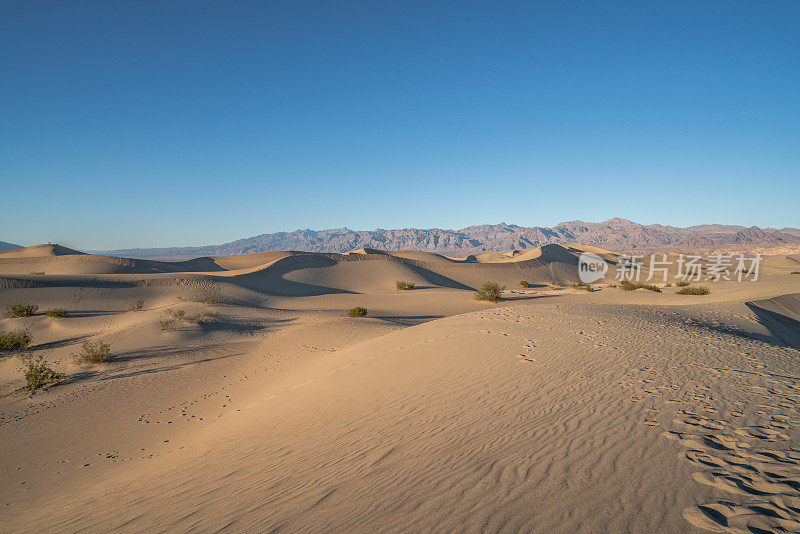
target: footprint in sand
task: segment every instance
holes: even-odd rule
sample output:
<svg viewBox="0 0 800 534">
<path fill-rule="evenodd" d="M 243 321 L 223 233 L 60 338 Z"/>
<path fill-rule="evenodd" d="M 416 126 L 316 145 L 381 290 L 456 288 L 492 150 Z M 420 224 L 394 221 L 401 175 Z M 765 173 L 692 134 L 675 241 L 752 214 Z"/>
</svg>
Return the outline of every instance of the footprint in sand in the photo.
<svg viewBox="0 0 800 534">
<path fill-rule="evenodd" d="M 694 526 L 714 532 L 741 533 L 765 533 L 778 531 L 787 532 L 800 532 L 800 523 L 796 520 L 792 510 L 798 508 L 787 503 L 781 503 L 773 499 L 769 501 L 761 501 L 743 505 L 725 501 L 705 504 L 685 509 L 682 514 L 687 521 Z"/>
<path fill-rule="evenodd" d="M 735 432 L 738 434 L 771 442 L 777 441 L 788 440 L 789 436 L 783 433 L 769 427 L 759 426 L 753 426 L 749 427 L 744 427 L 736 429 Z"/>
<path fill-rule="evenodd" d="M 678 424 L 684 424 L 699 427 L 710 430 L 723 430 L 725 427 L 725 421 L 717 421 L 705 418 L 701 416 L 689 416 L 691 417 L 675 419 L 674 422 Z"/>
</svg>

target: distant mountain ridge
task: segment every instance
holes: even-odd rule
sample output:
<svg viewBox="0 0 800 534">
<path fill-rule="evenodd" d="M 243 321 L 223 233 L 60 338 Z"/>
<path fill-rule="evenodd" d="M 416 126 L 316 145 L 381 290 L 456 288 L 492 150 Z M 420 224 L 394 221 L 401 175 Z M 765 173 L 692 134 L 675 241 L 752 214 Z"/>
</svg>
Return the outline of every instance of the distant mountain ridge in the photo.
<svg viewBox="0 0 800 534">
<path fill-rule="evenodd" d="M 2 241 L 0 241 L 0 251 L 21 248 L 23 248 L 19 245 L 18 245 Z"/>
<path fill-rule="evenodd" d="M 695 251 L 713 250 L 727 247 L 758 248 L 787 246 L 800 248 L 800 229 L 790 228 L 780 229 L 711 224 L 682 228 L 657 224 L 643 225 L 619 217 L 602 222 L 567 221 L 552 227 L 523 227 L 506 223 L 472 226 L 458 230 L 440 229 L 379 229 L 368 231 L 357 231 L 344 228 L 321 230 L 300 230 L 259 235 L 222 244 L 196 247 L 179 247 L 93 251 L 107 255 L 149 259 L 181 259 L 204 256 L 227 256 L 287 250 L 342 253 L 363 248 L 387 250 L 413 250 L 437 252 L 463 256 L 487 251 L 496 252 L 533 248 L 552 243 L 562 244 L 581 243 L 620 252 L 642 251 L 649 252 L 680 250 Z"/>
</svg>

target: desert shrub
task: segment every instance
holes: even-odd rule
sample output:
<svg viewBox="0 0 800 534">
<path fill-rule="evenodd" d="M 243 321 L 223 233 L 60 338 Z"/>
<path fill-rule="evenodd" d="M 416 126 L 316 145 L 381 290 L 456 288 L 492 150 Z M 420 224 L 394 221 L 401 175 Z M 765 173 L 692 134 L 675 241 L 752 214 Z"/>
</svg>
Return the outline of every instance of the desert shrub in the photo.
<svg viewBox="0 0 800 534">
<path fill-rule="evenodd" d="M 672 285 L 671 283 L 667 283 L 666 282 L 665 287 L 671 287 Z"/>
<path fill-rule="evenodd" d="M 406 290 L 410 290 L 414 289 L 415 285 L 414 283 L 410 283 L 402 281 L 397 281 L 396 284 L 396 289 L 399 291 Z"/>
<path fill-rule="evenodd" d="M 201 299 L 201 303 L 208 306 L 213 306 L 217 304 L 217 299 L 213 297 L 203 297 L 205 298 Z"/>
<path fill-rule="evenodd" d="M 795 274 L 800 275 L 800 271 L 793 271 L 789 274 L 793 274 L 793 275 Z"/>
<path fill-rule="evenodd" d="M 628 291 L 633 291 L 639 289 L 647 289 L 645 290 L 661 293 L 661 289 L 654 285 L 650 284 L 646 284 L 634 283 L 628 280 L 623 280 L 620 284 L 621 289 Z"/>
<path fill-rule="evenodd" d="M 143 310 L 144 303 L 144 299 L 140 298 L 132 302 L 130 309 L 132 311 L 139 311 Z"/>
<path fill-rule="evenodd" d="M 528 288 L 532 285 L 527 281 L 523 280 L 519 282 L 519 285 L 524 288 Z"/>
<path fill-rule="evenodd" d="M 4 332 L 0 332 L 0 351 L 5 351 L 20 350 L 26 348 L 31 341 L 31 337 L 28 331 L 24 330 L 17 330 L 19 331 Z"/>
<path fill-rule="evenodd" d="M 49 310 L 45 312 L 46 317 L 57 318 L 62 318 L 67 317 L 67 310 L 62 308 L 54 308 Z"/>
<path fill-rule="evenodd" d="M 477 300 L 493 302 L 498 302 L 502 300 L 502 291 L 505 290 L 505 286 L 501 286 L 497 283 L 493 282 L 486 282 L 475 294 L 475 299 Z"/>
<path fill-rule="evenodd" d="M 173 320 L 161 320 L 159 321 L 161 330 L 165 332 L 167 331 L 171 331 L 173 328 Z"/>
<path fill-rule="evenodd" d="M 637 285 L 632 282 L 629 280 L 624 280 L 620 282 L 619 286 L 622 290 L 627 291 L 632 291 L 636 289 L 637 289 Z"/>
<path fill-rule="evenodd" d="M 685 281 L 680 281 L 675 284 L 678 287 L 687 287 L 691 284 L 689 282 L 684 280 Z"/>
<path fill-rule="evenodd" d="M 64 379 L 65 375 L 57 372 L 51 368 L 41 355 L 34 359 L 31 353 L 27 352 L 19 356 L 20 358 L 27 367 L 25 370 L 25 376 L 28 390 L 33 391 L 58 382 Z"/>
<path fill-rule="evenodd" d="M 706 295 L 710 293 L 710 289 L 706 286 L 687 286 L 677 291 L 677 294 L 684 295 Z"/>
<path fill-rule="evenodd" d="M 24 317 L 32 315 L 38 311 L 38 306 L 36 305 L 24 303 L 19 303 L 15 304 L 7 305 L 6 311 L 4 316 L 8 318 Z"/>
<path fill-rule="evenodd" d="M 182 309 L 174 310 L 171 309 L 166 311 L 167 315 L 173 318 L 178 319 L 184 319 L 185 317 L 185 310 Z"/>
<path fill-rule="evenodd" d="M 109 359 L 111 355 L 109 345 L 98 341 L 94 343 L 88 341 L 83 343 L 81 352 L 73 355 L 73 359 L 78 363 L 101 363 Z"/>
<path fill-rule="evenodd" d="M 643 289 L 645 289 L 649 291 L 661 293 L 662 292 L 660 288 L 655 285 L 649 284 L 640 284 L 639 287 Z"/>
<path fill-rule="evenodd" d="M 359 317 L 366 316 L 368 311 L 366 308 L 360 307 L 355 307 L 351 309 L 350 309 L 348 313 L 349 317 Z"/>
</svg>

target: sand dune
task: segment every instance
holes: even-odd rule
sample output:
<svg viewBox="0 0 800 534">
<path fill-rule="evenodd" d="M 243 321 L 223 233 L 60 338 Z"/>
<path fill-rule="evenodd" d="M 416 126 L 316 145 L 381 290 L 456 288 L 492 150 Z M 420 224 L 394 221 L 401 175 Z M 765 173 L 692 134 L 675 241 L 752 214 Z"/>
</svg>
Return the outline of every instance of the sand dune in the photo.
<svg viewBox="0 0 800 534">
<path fill-rule="evenodd" d="M 478 261 L 456 260 L 432 253 L 412 252 L 356 251 L 349 254 L 332 254 L 289 252 L 268 253 L 236 257 L 210 257 L 176 262 L 141 260 L 83 254 L 60 247 L 56 253 L 49 246 L 31 247 L 0 256 L 0 275 L 58 275 L 200 273 L 221 276 L 240 276 L 242 284 L 285 295 L 304 295 L 314 293 L 313 287 L 323 287 L 336 291 L 371 291 L 379 287 L 390 288 L 395 280 L 404 279 L 415 283 L 449 287 L 471 288 L 491 279 L 506 284 L 515 284 L 523 278 L 535 283 L 565 283 L 577 281 L 576 270 L 578 250 L 557 245 L 550 245 L 515 257 L 496 255 L 499 261 L 491 262 L 485 257 Z"/>
<path fill-rule="evenodd" d="M 0 258 L 0 305 L 27 301 L 41 306 L 34 316 L 0 319 L 0 330 L 29 329 L 34 350 L 69 377 L 64 383 L 27 396 L 18 358 L 0 356 L 0 532 L 211 531 L 396 531 L 465 530 L 557 532 L 791 532 L 800 530 L 800 344 L 800 276 L 787 258 L 770 258 L 758 283 L 719 282 L 707 296 L 679 296 L 671 286 L 659 293 L 603 288 L 595 292 L 552 290 L 544 284 L 576 280 L 577 255 L 589 250 L 615 261 L 616 254 L 591 247 L 550 245 L 487 262 L 490 257 L 453 259 L 430 253 L 357 251 L 347 254 L 276 253 L 170 262 L 120 261 L 55 249 Z M 86 340 L 110 343 L 114 356 L 106 363 L 82 367 L 69 357 Z M 472 289 L 489 279 L 509 285 L 504 303 L 475 302 Z M 32 258 L 53 269 L 44 275 L 13 271 Z M 46 318 L 42 311 L 55 306 L 70 310 L 67 319 Z M 352 306 L 368 307 L 367 318 L 345 317 Z M 395 280 L 414 282 L 418 290 L 395 292 Z M 515 284 L 523 278 L 542 287 L 523 289 Z M 137 298 L 145 301 L 141 312 L 129 309 Z"/>
</svg>

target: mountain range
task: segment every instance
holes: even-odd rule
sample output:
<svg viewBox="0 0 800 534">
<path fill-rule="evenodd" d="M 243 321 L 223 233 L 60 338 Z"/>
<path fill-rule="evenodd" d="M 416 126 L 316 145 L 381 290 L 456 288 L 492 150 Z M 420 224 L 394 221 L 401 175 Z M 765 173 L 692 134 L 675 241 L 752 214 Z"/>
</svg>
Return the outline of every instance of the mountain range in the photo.
<svg viewBox="0 0 800 534">
<path fill-rule="evenodd" d="M 347 228 L 320 230 L 301 230 L 263 234 L 217 245 L 190 247 L 149 248 L 90 251 L 107 255 L 149 259 L 183 259 L 191 257 L 241 255 L 283 250 L 342 253 L 364 248 L 388 250 L 422 250 L 461 256 L 489 251 L 498 252 L 532 248 L 554 243 L 562 244 L 581 243 L 620 252 L 690 251 L 695 252 L 761 250 L 781 250 L 800 251 L 800 229 L 794 228 L 779 229 L 712 224 L 694 226 L 683 228 L 658 224 L 644 225 L 621 218 L 615 218 L 602 222 L 568 221 L 552 227 L 524 227 L 506 223 L 472 226 L 458 230 L 409 228 L 401 229 L 351 230 Z"/>
</svg>

